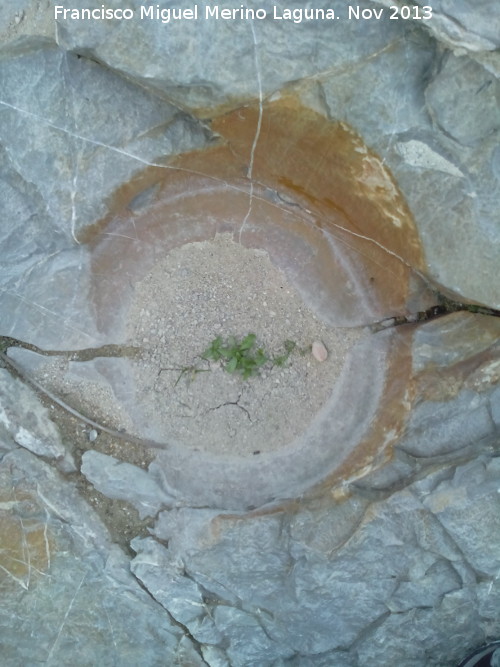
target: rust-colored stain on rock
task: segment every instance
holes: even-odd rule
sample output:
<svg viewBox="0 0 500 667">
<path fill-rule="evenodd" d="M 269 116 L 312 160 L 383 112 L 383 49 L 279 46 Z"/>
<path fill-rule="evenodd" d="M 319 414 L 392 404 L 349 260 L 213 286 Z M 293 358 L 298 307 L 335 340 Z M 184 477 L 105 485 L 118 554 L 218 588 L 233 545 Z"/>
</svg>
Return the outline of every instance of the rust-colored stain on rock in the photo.
<svg viewBox="0 0 500 667">
<path fill-rule="evenodd" d="M 47 525 L 45 515 L 39 508 L 36 499 L 25 493 L 17 493 L 13 489 L 11 493 L 4 491 L 0 499 L 0 535 L 2 535 L 2 543 L 0 551 L 0 587 L 14 588 L 20 586 L 23 590 L 28 590 L 38 577 L 49 570 L 51 561 L 51 555 L 54 550 L 54 542 Z"/>
<path fill-rule="evenodd" d="M 301 273 L 307 276 L 306 285 L 321 314 L 334 326 L 361 326 L 390 315 L 407 313 L 409 298 L 424 265 L 422 247 L 410 212 L 390 172 L 354 131 L 343 123 L 329 121 L 289 96 L 267 103 L 250 105 L 212 119 L 209 123 L 217 139 L 209 148 L 180 155 L 162 167 L 149 167 L 115 193 L 107 216 L 80 238 L 92 248 L 92 295 L 99 329 L 107 335 L 117 335 L 126 317 L 126 305 L 135 283 L 147 274 L 159 257 L 186 243 L 214 238 L 217 233 L 228 232 L 244 246 L 267 250 L 272 261 L 300 283 Z M 385 463 L 391 457 L 392 447 L 404 428 L 415 387 L 412 378 L 411 349 L 412 327 L 393 335 L 387 367 L 379 370 L 384 376 L 384 393 L 377 415 L 361 443 L 311 492 L 316 496 Z"/>
<path fill-rule="evenodd" d="M 232 231 L 241 243 L 253 247 L 264 247 L 271 255 L 278 254 L 283 234 L 291 235 L 314 253 L 314 272 L 318 283 L 332 302 L 337 301 L 346 318 L 339 325 L 359 324 L 359 302 L 363 299 L 377 305 L 375 319 L 406 311 L 410 277 L 417 275 L 423 265 L 422 248 L 410 212 L 390 174 L 377 156 L 369 151 L 358 135 L 345 125 L 329 121 L 310 109 L 304 108 L 293 96 L 264 104 L 260 117 L 258 105 L 248 106 L 213 119 L 210 125 L 220 140 L 210 148 L 185 154 L 173 159 L 163 168 L 149 167 L 116 192 L 105 219 L 85 231 L 79 239 L 97 248 L 93 256 L 94 275 L 112 277 L 119 268 L 115 258 L 122 258 L 120 265 L 135 266 L 145 254 L 143 244 L 167 251 L 185 242 L 212 238 L 216 232 Z M 345 262 L 355 266 L 355 287 L 346 279 Z M 138 209 L 135 201 L 149 192 L 148 204 Z M 189 234 L 186 229 L 189 220 L 196 220 Z M 277 232 L 273 241 L 270 231 L 273 226 Z M 115 289 L 121 289 L 117 278 Z"/>
</svg>

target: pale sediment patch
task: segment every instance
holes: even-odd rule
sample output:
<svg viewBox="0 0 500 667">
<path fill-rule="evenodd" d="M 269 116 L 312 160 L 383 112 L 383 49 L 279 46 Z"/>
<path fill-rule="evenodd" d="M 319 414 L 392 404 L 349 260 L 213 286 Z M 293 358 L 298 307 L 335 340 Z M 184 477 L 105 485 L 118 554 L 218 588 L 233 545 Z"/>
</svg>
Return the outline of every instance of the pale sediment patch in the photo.
<svg viewBox="0 0 500 667">
<path fill-rule="evenodd" d="M 150 437 L 218 454 L 239 455 L 268 452 L 284 446 L 300 435 L 309 425 L 328 398 L 343 366 L 347 352 L 360 337 L 360 330 L 331 327 L 325 324 L 307 307 L 281 271 L 272 264 L 267 253 L 261 250 L 248 249 L 233 241 L 231 234 L 223 234 L 210 241 L 189 243 L 173 250 L 156 263 L 152 271 L 141 281 L 137 283 L 128 316 L 130 343 L 143 347 L 142 359 L 133 362 L 137 392 L 137 409 L 148 428 Z M 216 336 L 240 338 L 251 332 L 257 335 L 256 346 L 261 346 L 271 358 L 283 354 L 285 341 L 292 340 L 297 346 L 282 368 L 267 362 L 259 374 L 246 380 L 224 371 L 220 364 L 202 360 L 201 355 Z M 328 351 L 328 360 L 319 364 L 310 351 L 312 342 L 321 340 Z"/>
</svg>

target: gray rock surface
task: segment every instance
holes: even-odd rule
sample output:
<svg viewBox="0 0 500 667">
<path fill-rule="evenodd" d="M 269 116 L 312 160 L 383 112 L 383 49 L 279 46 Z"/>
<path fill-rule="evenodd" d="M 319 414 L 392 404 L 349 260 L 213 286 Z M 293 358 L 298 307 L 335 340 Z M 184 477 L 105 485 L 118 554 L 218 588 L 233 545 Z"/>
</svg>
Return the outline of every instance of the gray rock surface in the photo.
<svg viewBox="0 0 500 667">
<path fill-rule="evenodd" d="M 39 456 L 55 459 L 66 473 L 76 470 L 72 456 L 62 442 L 59 432 L 49 416 L 48 410 L 42 406 L 34 391 L 21 381 L 12 377 L 8 370 L 0 369 L 0 428 L 18 445 Z"/>
<path fill-rule="evenodd" d="M 440 53 L 435 43 L 419 31 L 414 31 L 391 48 L 378 54 L 354 75 L 349 71 L 335 74 L 321 82 L 321 90 L 329 117 L 343 120 L 354 126 L 373 148 L 381 154 L 395 176 L 415 218 L 425 248 L 428 273 L 438 284 L 464 297 L 499 308 L 500 293 L 495 282 L 488 281 L 500 256 L 498 207 L 492 194 L 498 186 L 498 170 L 496 166 L 500 120 L 499 79 L 467 55 L 455 56 L 449 52 Z M 366 105 L 367 93 L 372 103 Z"/>
<path fill-rule="evenodd" d="M 252 644 L 238 649 L 229 662 L 236 665 L 243 654 L 250 665 L 249 651 L 267 651 L 268 661 L 261 657 L 261 664 L 273 664 L 277 656 L 292 648 L 301 659 L 314 661 L 318 654 L 333 664 L 372 664 L 455 665 L 469 646 L 483 641 L 497 612 L 493 605 L 488 606 L 488 597 L 496 591 L 498 570 L 498 458 L 486 458 L 482 461 L 443 470 L 441 477 L 434 475 L 367 507 L 349 541 L 334 531 L 343 522 L 329 521 L 330 546 L 327 552 L 325 542 L 298 541 L 297 521 L 284 514 L 241 519 L 229 516 L 214 521 L 204 534 L 189 528 L 191 519 L 183 512 L 177 514 L 177 527 L 184 526 L 184 537 L 173 534 L 172 557 L 176 561 L 183 552 L 184 585 L 178 564 L 176 578 L 169 578 L 176 590 L 195 590 L 193 582 L 199 581 L 205 592 L 204 614 L 215 604 L 214 621 L 223 638 L 234 648 L 252 626 Z M 156 557 L 151 556 L 152 541 L 134 543 L 139 552 L 132 568 L 144 571 L 143 560 L 150 573 L 141 579 L 153 592 L 166 585 L 159 578 L 159 562 L 168 563 L 170 549 L 155 546 Z M 314 510 L 301 519 L 317 536 L 325 534 L 324 518 Z M 178 606 L 178 595 L 166 596 L 163 603 L 169 610 Z M 447 639 L 455 626 L 460 629 L 460 641 L 449 643 Z M 232 607 L 233 598 L 244 604 L 245 613 Z M 489 586 L 477 583 L 478 574 L 488 580 Z M 194 540 L 187 549 L 186 530 Z M 486 616 L 480 616 L 477 610 L 478 599 Z"/>
<path fill-rule="evenodd" d="M 2 218 L 13 222 L 2 227 L 3 258 L 7 270 L 2 273 L 1 303 L 5 314 L 4 328 L 11 334 L 26 338 L 26 328 L 40 344 L 59 337 L 62 319 L 68 346 L 89 346 L 99 338 L 85 299 L 89 286 L 89 251 L 79 243 L 80 230 L 106 216 L 106 201 L 119 186 L 150 164 L 163 164 L 169 155 L 205 145 L 206 131 L 196 121 L 162 99 L 92 61 L 58 49 L 49 42 L 17 42 L 14 51 L 0 54 L 0 104 L 2 111 L 0 166 L 2 177 Z M 76 312 L 71 312 L 71 301 L 78 299 Z"/>
<path fill-rule="evenodd" d="M 398 447 L 415 457 L 428 457 L 437 456 L 460 450 L 494 434 L 495 430 L 490 413 L 487 398 L 480 399 L 475 393 L 463 391 L 455 400 L 451 410 L 449 403 L 441 403 L 429 401 L 416 406 L 411 416 L 407 432 Z"/>
<path fill-rule="evenodd" d="M 173 153 L 203 145 L 205 137 L 204 130 L 176 108 L 153 94 L 141 90 L 123 78 L 89 60 L 40 43 L 39 47 L 20 48 L 14 57 L 2 57 L 2 85 L 0 92 L 3 107 L 2 142 L 8 158 L 24 182 L 35 184 L 55 225 L 67 236 L 77 237 L 80 228 L 103 217 L 106 213 L 105 200 L 119 186 L 145 165 L 161 161 Z M 116 123 L 118 110 L 126 108 L 127 112 Z M 21 77 L 26 81 L 22 89 L 15 84 Z M 53 71 L 61 71 L 61 76 L 54 80 Z"/>
<path fill-rule="evenodd" d="M 488 278 L 499 259 L 498 212 L 491 194 L 497 188 L 498 72 L 490 55 L 479 61 L 463 52 L 457 56 L 441 48 L 420 23 L 384 18 L 379 21 L 335 21 L 335 40 L 331 40 L 331 22 L 256 21 L 254 25 L 247 21 L 206 20 L 163 23 L 148 18 L 114 23 L 112 32 L 106 22 L 66 20 L 58 22 L 58 43 L 69 52 L 49 46 L 47 28 L 27 20 L 35 11 L 31 5 L 14 33 L 19 37 L 2 55 L 5 88 L 0 93 L 4 114 L 5 177 L 7 220 L 22 211 L 36 254 L 19 262 L 16 231 L 8 229 L 15 256 L 8 292 L 3 295 L 8 313 L 19 311 L 19 297 L 46 304 L 56 284 L 40 280 L 19 284 L 21 267 L 40 275 L 33 259 L 54 262 L 57 273 L 64 268 L 64 280 L 84 285 L 86 277 L 85 254 L 67 249 L 80 228 L 104 216 L 106 196 L 146 164 L 163 164 L 165 157 L 206 143 L 205 129 L 164 99 L 186 108 L 231 105 L 275 91 L 290 81 L 304 81 L 303 98 L 331 117 L 349 122 L 379 152 L 394 173 L 416 219 L 427 252 L 428 274 L 441 285 L 467 298 L 499 307 L 499 292 Z M 487 42 L 495 31 L 495 14 L 488 1 L 471 10 L 468 3 L 441 3 L 434 8 L 435 21 L 462 27 Z M 26 153 L 21 144 L 36 134 L 37 151 Z M 21 70 L 28 85 L 20 89 L 9 82 L 18 78 Z M 40 224 L 53 230 L 41 238 L 32 236 Z M 112 120 L 125 106 L 129 112 L 116 124 Z M 306 91 L 319 84 L 316 103 Z M 53 69 L 62 73 L 55 83 L 49 73 Z M 344 2 L 331 5 L 342 15 Z M 43 162 L 45 154 L 62 157 Z M 56 26 L 50 13 L 51 37 Z M 29 40 L 22 39 L 24 21 Z M 43 42 L 31 35 L 37 28 Z M 373 3 L 364 2 L 359 7 L 373 8 Z M 147 90 L 161 90 L 161 97 Z M 475 264 L 475 272 L 463 267 Z M 15 19 L 6 17 L 7 27 Z M 171 58 L 174 51 L 184 57 Z M 113 95 L 102 94 L 113 88 Z M 24 226 L 23 247 L 27 237 Z"/>
<path fill-rule="evenodd" d="M 132 571 L 135 575 L 147 588 L 158 602 L 167 609 L 178 622 L 188 627 L 193 636 L 200 642 L 218 644 L 221 638 L 207 612 L 204 602 L 202 591 L 197 583 L 186 576 L 182 561 L 171 560 L 168 550 L 151 538 L 143 539 L 136 538 L 132 542 L 132 546 L 139 554 L 132 563 Z"/>
<path fill-rule="evenodd" d="M 494 635 L 497 626 L 498 562 L 500 459 L 489 451 L 499 436 L 499 426 L 488 420 L 489 444 L 481 455 L 471 451 L 468 464 L 439 463 L 443 443 L 463 442 L 464 425 L 449 439 L 447 423 L 495 405 L 497 388 L 492 389 L 494 363 L 487 362 L 469 374 L 468 387 L 437 407 L 430 401 L 416 407 L 407 433 L 420 431 L 436 448 L 423 451 L 424 460 L 435 458 L 431 473 L 410 462 L 398 470 L 400 490 L 389 490 L 382 471 L 367 478 L 364 486 L 352 486 L 350 498 L 336 501 L 323 496 L 303 500 L 299 508 L 283 506 L 248 514 L 197 508 L 166 509 L 159 513 L 150 537 L 138 537 L 131 543 L 136 554 L 132 561 L 112 541 L 109 533 L 72 485 L 34 455 L 20 449 L 6 454 L 0 464 L 0 524 L 12 536 L 0 563 L 9 592 L 4 606 L 37 623 L 48 663 L 73 650 L 68 642 L 75 626 L 87 644 L 91 661 L 118 661 L 132 665 L 140 653 L 143 664 L 163 664 L 181 659 L 195 665 L 321 665 L 408 664 L 416 667 L 456 665 L 468 650 Z M 109 497 L 125 498 L 146 514 L 158 512 L 161 495 L 145 470 L 92 451 L 83 455 L 82 472 Z M 443 363 L 441 341 L 454 336 L 457 360 L 466 361 L 491 352 L 483 336 L 471 348 L 471 317 L 428 322 L 415 344 L 420 374 L 431 374 L 433 354 Z M 31 659 L 38 645 L 9 641 L 4 644 L 8 665 Z M 20 630 L 6 610 L 1 622 L 19 637 Z M 459 639 L 448 641 L 458 627 Z M 37 397 L 32 397 L 31 409 L 36 410 Z M 443 447 L 453 457 L 456 448 Z M 40 410 L 42 426 L 47 414 Z M 112 629 L 113 642 L 105 641 Z M 417 472 L 421 480 L 410 482 Z"/>
<path fill-rule="evenodd" d="M 445 0 L 438 0 L 432 3 L 433 18 L 428 24 L 433 33 L 441 40 L 453 46 L 467 49 L 473 52 L 496 49 L 500 44 L 499 38 L 500 30 L 500 19 L 497 12 L 497 6 L 494 0 L 480 0 L 476 2 L 472 0 L 461 0 L 457 1 Z M 419 0 L 417 4 L 422 5 L 426 4 Z"/>
<path fill-rule="evenodd" d="M 394 21 L 381 23 L 370 21 L 359 22 L 355 31 L 338 29 L 329 20 L 296 24 L 291 20 L 273 20 L 273 3 L 249 2 L 248 9 L 265 8 L 269 14 L 269 20 L 218 20 L 201 18 L 197 21 L 162 23 L 149 18 L 133 21 L 122 21 L 111 34 L 102 23 L 97 26 L 70 20 L 58 21 L 59 42 L 65 49 L 85 53 L 132 78 L 162 91 L 175 103 L 188 108 L 214 108 L 274 92 L 288 82 L 336 69 L 345 69 L 377 52 L 402 35 L 404 28 Z M 314 8 L 331 8 L 346 18 L 345 2 L 316 2 Z M 99 2 L 73 2 L 74 6 L 99 7 Z M 281 16 L 288 3 L 276 2 L 276 12 Z M 199 6 L 201 17 L 210 3 L 203 1 Z M 237 7 L 232 3 L 224 2 L 218 5 L 221 9 Z M 129 43 L 141 44 L 140 49 L 131 53 Z M 135 0 L 130 5 L 139 14 L 140 3 Z M 358 4 L 365 9 L 372 5 L 364 0 Z M 290 57 L 290 44 L 293 44 L 294 56 Z M 332 29 L 336 31 L 332 40 Z"/>
<path fill-rule="evenodd" d="M 81 472 L 95 488 L 110 498 L 128 500 L 137 510 L 141 519 L 150 516 L 155 516 L 163 505 L 172 505 L 172 498 L 166 495 L 158 484 L 149 476 L 147 472 L 138 467 L 93 450 L 88 450 L 82 456 Z"/>
<path fill-rule="evenodd" d="M 413 367 L 415 371 L 423 371 L 428 367 L 432 368 L 452 366 L 466 360 L 470 357 L 486 351 L 495 343 L 500 332 L 500 326 L 495 318 L 484 318 L 468 312 L 457 312 L 449 315 L 444 319 L 439 319 L 427 323 L 415 332 L 413 354 Z"/>
<path fill-rule="evenodd" d="M 473 60 L 465 56 L 457 57 L 449 54 L 443 60 L 438 72 L 427 88 L 426 93 L 430 113 L 434 121 L 443 133 L 448 135 L 460 144 L 467 146 L 476 145 L 497 132 L 500 128 L 500 114 L 498 101 L 500 96 L 500 82 L 494 79 L 491 74 Z M 475 113 L 473 117 L 468 114 L 471 97 L 474 97 Z"/>
<path fill-rule="evenodd" d="M 498 429 L 500 426 L 500 387 L 497 387 L 492 394 L 490 399 L 491 403 L 492 417 Z"/>
<path fill-rule="evenodd" d="M 307 474 L 312 456 L 269 467 L 264 481 L 258 464 L 210 462 L 171 452 L 145 470 L 127 460 L 127 445 L 108 442 L 112 455 L 85 449 L 67 424 L 62 436 L 36 392 L 0 368 L 0 650 L 3 665 L 63 664 L 294 667 L 454 667 L 475 647 L 500 636 L 500 360 L 498 318 L 464 312 L 371 335 L 370 350 L 383 350 L 372 366 L 359 362 L 364 380 L 344 394 L 337 417 L 348 425 L 335 453 L 339 455 L 350 437 L 365 442 L 364 456 L 343 470 L 340 478 L 325 478 L 330 455 L 300 489 L 290 478 Z M 264 98 L 274 95 L 300 101 L 331 121 L 347 123 L 389 168 L 413 215 L 425 254 L 422 265 L 411 267 L 449 295 L 500 309 L 499 129 L 500 19 L 496 0 L 434 0 L 432 20 L 422 22 L 384 19 L 359 21 L 201 20 L 197 22 L 54 20 L 53 4 L 25 0 L 0 6 L 0 242 L 1 333 L 55 349 L 87 348 L 108 342 L 94 297 L 96 260 L 89 239 L 108 213 L 115 192 L 134 179 L 145 179 L 139 198 L 133 188 L 122 191 L 120 215 L 149 210 L 160 179 L 176 157 L 201 149 L 223 149 L 225 142 L 211 132 L 209 122 L 223 110 L 257 114 L 248 153 L 234 178 L 237 192 L 251 195 L 242 217 L 245 222 L 263 194 L 251 171 L 263 159 Z M 120 378 L 121 364 L 108 357 L 82 368 L 70 361 L 71 377 L 94 381 L 113 372 Z M 123 535 L 121 500 L 130 503 L 144 519 Z M 280 200 L 278 192 L 264 193 L 291 220 L 296 201 Z M 409 3 L 375 0 L 358 3 L 365 10 Z M 73 0 L 72 8 L 101 8 L 99 0 Z M 377 395 L 389 400 L 381 417 L 369 400 Z M 118 257 L 113 267 L 116 280 L 126 280 L 126 268 Z M 153 235 L 144 242 L 153 254 L 163 252 Z M 314 3 L 344 13 L 344 1 Z M 277 2 L 278 12 L 302 4 Z M 20 350 L 12 358 L 34 357 L 33 351 Z M 282 158 L 294 163 L 293 145 Z M 320 171 L 330 147 L 317 159 Z M 370 236 L 365 248 L 382 245 Z M 138 11 L 141 3 L 132 0 L 126 5 Z M 271 4 L 250 2 L 250 9 Z"/>
<path fill-rule="evenodd" d="M 437 0 L 429 4 L 423 0 L 417 0 L 413 3 L 423 10 L 411 9 L 410 16 L 419 16 L 423 26 L 437 39 L 442 42 L 448 47 L 458 50 L 465 49 L 475 54 L 484 51 L 494 50 L 498 47 L 499 39 L 500 21 L 496 11 L 497 7 L 494 0 Z M 401 17 L 406 10 L 401 11 L 403 7 L 408 7 L 408 3 L 403 0 L 371 0 L 375 3 L 388 7 L 398 7 L 397 14 Z M 424 11 L 423 7 L 430 8 L 432 11 Z M 398 22 L 405 19 L 399 17 Z"/>
<path fill-rule="evenodd" d="M 81 498 L 72 484 L 65 481 L 48 466 L 27 452 L 19 450 L 5 456 L 0 465 L 0 481 L 2 492 L 0 512 L 3 535 L 1 566 L 3 601 L 0 613 L 0 630 L 3 664 L 9 667 L 40 662 L 48 664 L 65 664 L 70 659 L 77 664 L 166 665 L 178 661 L 194 665 L 206 664 L 179 627 L 173 623 L 165 612 L 139 585 L 129 571 L 127 557 L 111 540 L 105 527 Z M 10 500 L 5 494 L 11 488 Z"/>
<path fill-rule="evenodd" d="M 459 467 L 450 481 L 445 480 L 438 485 L 432 495 L 424 500 L 424 504 L 437 517 L 444 528 L 460 549 L 464 556 L 479 576 L 485 575 L 494 578 L 500 570 L 499 550 L 500 532 L 498 509 L 499 498 L 498 479 L 500 460 L 497 458 L 490 461 L 477 460 L 464 466 Z"/>
</svg>

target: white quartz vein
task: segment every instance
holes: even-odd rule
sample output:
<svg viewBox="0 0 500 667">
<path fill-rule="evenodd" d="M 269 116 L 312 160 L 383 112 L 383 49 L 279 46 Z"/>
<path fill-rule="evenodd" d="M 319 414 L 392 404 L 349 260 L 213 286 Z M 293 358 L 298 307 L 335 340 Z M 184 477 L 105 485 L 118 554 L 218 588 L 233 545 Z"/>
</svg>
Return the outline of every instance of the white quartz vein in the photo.
<svg viewBox="0 0 500 667">
<path fill-rule="evenodd" d="M 334 226 L 339 230 L 344 232 L 348 235 L 364 240 L 378 247 L 396 259 L 404 265 L 413 270 L 415 274 L 425 279 L 425 276 L 398 254 L 390 250 L 374 239 L 370 237 L 345 228 L 340 225 L 336 224 Z M 359 247 L 351 246 L 346 239 L 335 237 L 339 242 L 345 244 L 358 254 L 366 257 L 379 266 L 383 267 L 387 272 L 388 270 L 386 265 L 376 261 L 366 253 L 362 252 Z M 322 229 L 323 236 L 326 236 L 330 233 Z"/>
<path fill-rule="evenodd" d="M 89 138 L 67 129 L 39 116 L 36 114 L 27 110 L 16 106 L 2 100 L 0 100 L 0 104 L 4 106 L 20 113 L 36 119 L 52 129 L 62 132 L 74 138 L 93 145 L 102 147 L 120 154 L 135 160 L 147 166 L 150 166 L 166 168 L 174 168 L 166 165 L 149 161 L 144 159 L 137 155 L 118 147 L 107 144 L 96 139 Z"/>
<path fill-rule="evenodd" d="M 0 100 L 0 104 L 20 113 L 30 116 L 56 130 L 85 142 L 113 151 L 137 161 L 144 165 L 185 172 L 203 177 L 222 184 L 230 189 L 241 192 L 247 192 L 242 188 L 217 177 L 195 170 L 148 161 L 123 149 L 74 133 L 63 127 L 57 125 L 29 111 Z M 247 221 L 251 211 L 251 205 L 254 199 L 265 201 L 269 205 L 291 214 L 290 208 L 272 202 L 259 196 L 254 193 L 252 180 L 255 150 L 258 142 L 262 124 L 263 108 L 263 95 L 261 87 L 259 97 L 259 116 L 256 131 L 253 142 L 247 176 L 250 180 L 250 202 L 249 209 L 243 222 L 243 226 Z M 346 234 L 365 239 L 374 243 L 402 261 L 406 264 L 402 258 L 398 256 L 370 237 L 364 236 L 356 233 L 339 225 L 334 226 Z M 257 52 L 254 53 L 258 80 L 261 86 L 261 78 Z M 19 295 L 11 292 L 15 296 L 23 300 L 28 301 Z M 385 48 L 372 56 L 374 57 L 382 52 Z M 58 315 L 49 311 L 52 315 Z M 38 306 L 33 302 L 31 305 Z"/>
<path fill-rule="evenodd" d="M 136 161 L 145 166 L 153 167 L 188 173 L 194 175 L 202 177 L 221 184 L 230 189 L 237 191 L 247 191 L 242 188 L 229 183 L 225 180 L 201 171 L 153 161 L 147 160 L 131 152 L 119 147 L 110 145 L 100 141 L 83 135 L 56 124 L 26 109 L 11 104 L 1 99 L 0 104 L 7 108 L 34 119 L 52 129 L 65 134 L 80 141 L 109 150 Z M 260 131 L 262 112 L 262 99 L 261 99 L 258 129 L 252 150 L 250 164 L 247 176 L 251 177 L 253 169 L 253 156 Z M 260 71 L 258 74 L 260 82 Z"/>
<path fill-rule="evenodd" d="M 46 315 L 52 316 L 56 321 L 60 321 L 62 319 L 60 314 L 50 309 L 43 305 L 31 300 L 20 294 L 12 290 L 0 286 L 0 291 L 7 294 L 32 307 Z M 64 326 L 87 337 L 91 341 L 96 341 L 95 337 L 79 328 L 72 325 L 66 320 L 63 321 Z"/>
<path fill-rule="evenodd" d="M 63 251 L 57 250 L 53 252 L 40 258 L 28 267 L 26 269 L 23 274 L 23 279 L 26 280 L 32 273 L 35 269 L 39 268 L 43 265 L 48 263 L 51 259 L 59 255 Z"/>
<path fill-rule="evenodd" d="M 494 578 L 490 581 L 487 592 L 488 597 L 491 594 L 493 587 L 495 583 L 498 579 L 500 575 L 500 571 L 498 571 Z"/>
<path fill-rule="evenodd" d="M 19 518 L 21 524 L 22 532 L 22 543 L 23 555 L 24 561 L 20 561 L 27 567 L 27 572 L 26 589 L 28 590 L 30 586 L 31 580 L 31 555 L 29 546 L 26 539 L 26 529 L 21 516 Z"/>
<path fill-rule="evenodd" d="M 115 637 L 113 628 L 108 612 L 106 608 L 104 608 L 105 613 L 107 618 L 108 624 L 110 628 L 111 638 L 115 649 L 118 653 L 118 648 Z"/>
<path fill-rule="evenodd" d="M 50 547 L 47 534 L 48 524 L 50 516 L 46 508 L 45 507 L 46 521 L 44 527 L 44 542 L 47 564 L 47 569 L 50 570 L 51 564 L 51 556 Z"/>
<path fill-rule="evenodd" d="M 124 149 L 82 135 L 60 126 L 27 110 L 11 104 L 1 99 L 0 104 L 8 108 L 35 119 L 51 128 L 64 133 L 72 137 L 87 143 L 107 149 L 134 160 L 146 166 L 156 167 L 184 172 L 210 179 L 236 191 L 249 191 L 215 176 L 195 170 L 147 160 Z M 263 93 L 260 66 L 258 54 L 258 42 L 253 25 L 250 21 L 254 45 L 254 59 L 259 91 L 259 112 L 256 130 L 252 144 L 249 163 L 247 171 L 247 177 L 250 181 L 249 198 L 249 206 L 239 231 L 239 240 L 241 241 L 242 232 L 251 214 L 254 199 L 262 200 L 280 210 L 290 213 L 290 209 L 262 198 L 254 193 L 253 172 L 255 153 L 261 132 L 263 113 Z M 408 262 L 372 238 L 355 232 L 336 223 L 335 227 L 345 234 L 369 241 L 396 258 L 404 264 L 409 266 Z M 395 40 L 381 49 L 363 58 L 356 64 L 352 64 L 342 69 L 348 69 L 379 56 L 400 40 Z M 32 305 L 57 317 L 57 314 L 36 303 L 31 302 Z M 27 299 L 16 293 L 3 289 L 21 300 L 30 303 Z M 322 72 L 307 79 L 320 79 L 328 72 Z M 68 325 L 75 330 L 92 338 L 89 334 Z M 419 275 L 419 271 L 414 271 Z"/>
<path fill-rule="evenodd" d="M 75 199 L 77 191 L 78 177 L 80 158 L 78 151 L 73 150 L 71 151 L 74 163 L 73 166 L 73 173 L 71 181 L 71 186 L 72 186 L 70 194 L 71 208 L 71 234 L 73 239 L 77 245 L 81 245 L 76 235 L 76 210 Z M 71 107 L 71 113 L 69 114 L 74 120 L 75 129 L 77 129 L 77 116 L 75 112 L 75 105 L 72 85 L 67 87 L 70 92 L 69 92 L 66 98 L 68 103 Z M 65 74 L 69 77 L 69 72 L 67 64 L 67 53 L 65 50 L 63 57 L 63 63 L 65 67 Z"/>
<path fill-rule="evenodd" d="M 263 109 L 263 94 L 259 60 L 258 57 L 257 40 L 253 21 L 250 21 L 250 25 L 252 33 L 254 48 L 254 61 L 258 85 L 259 97 L 259 112 L 257 125 L 251 150 L 249 164 L 247 172 L 247 177 L 250 181 L 249 202 L 248 209 L 239 231 L 239 241 L 241 244 L 241 238 L 243 230 L 251 214 L 254 194 L 253 173 L 254 157 L 256 148 L 260 135 L 262 123 Z"/>
<path fill-rule="evenodd" d="M 28 590 L 28 586 L 26 582 L 12 574 L 8 569 L 1 565 L 0 566 L 0 570 L 4 572 L 25 590 Z"/>
<path fill-rule="evenodd" d="M 50 649 L 46 662 L 47 662 L 48 664 L 57 645 L 60 637 L 67 620 L 76 598 L 87 576 L 87 573 L 85 573 L 80 582 L 69 604 L 63 619 L 57 635 Z"/>
</svg>

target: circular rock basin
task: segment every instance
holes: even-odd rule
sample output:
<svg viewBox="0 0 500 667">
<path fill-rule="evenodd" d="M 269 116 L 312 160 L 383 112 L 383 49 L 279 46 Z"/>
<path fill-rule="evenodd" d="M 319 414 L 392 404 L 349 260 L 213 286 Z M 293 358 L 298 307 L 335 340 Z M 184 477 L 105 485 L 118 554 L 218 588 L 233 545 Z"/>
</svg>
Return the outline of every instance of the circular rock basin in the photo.
<svg viewBox="0 0 500 667">
<path fill-rule="evenodd" d="M 234 215 L 234 193 L 229 191 L 230 205 L 222 218 L 220 196 L 210 198 L 218 204 L 220 218 L 204 229 L 201 214 L 211 219 L 207 193 L 190 190 L 184 201 L 181 242 L 170 248 L 176 223 L 179 201 L 163 200 L 162 224 L 145 235 L 154 234 L 154 243 L 143 244 L 143 252 L 131 257 L 139 241 L 121 241 L 131 229 L 112 234 L 96 247 L 96 276 L 94 295 L 101 314 L 101 327 L 114 335 L 125 322 L 124 340 L 141 351 L 134 359 L 102 359 L 98 371 L 108 379 L 114 395 L 131 420 L 130 430 L 141 438 L 165 444 L 150 469 L 177 501 L 200 502 L 211 506 L 252 507 L 321 479 L 328 467 L 340 463 L 354 447 L 376 410 L 383 386 L 385 345 L 373 343 L 361 327 L 339 327 L 332 324 L 333 315 L 321 290 L 317 264 L 303 260 L 317 253 L 298 236 L 268 218 L 260 247 L 245 247 L 240 240 L 241 217 Z M 203 353 L 214 339 L 234 336 L 238 342 L 251 332 L 270 359 L 249 379 L 225 371 L 222 362 L 203 359 Z M 316 361 L 310 350 L 313 341 L 321 339 L 330 353 L 324 362 Z M 293 341 L 294 348 L 280 366 L 272 360 L 286 355 L 286 341 Z M 117 245 L 121 245 L 119 284 L 115 286 Z M 255 243 L 260 228 L 246 224 Z M 188 208 L 196 202 L 196 213 L 188 214 Z M 277 253 L 269 242 L 278 238 Z M 111 278 L 103 282 L 103 268 Z M 247 205 L 246 192 L 239 195 Z M 201 241 L 202 231 L 211 235 Z M 139 228 L 145 232 L 148 219 Z M 363 387 L 358 384 L 362 372 Z"/>
<path fill-rule="evenodd" d="M 391 331 L 371 335 L 367 325 L 390 315 L 404 313 L 411 298 L 415 307 L 418 281 L 411 268 L 420 266 L 419 244 L 410 215 L 387 170 L 348 127 L 328 122 L 309 111 L 298 112 L 283 101 L 266 106 L 261 130 L 256 109 L 248 108 L 212 121 L 222 140 L 213 148 L 181 157 L 168 167 L 148 169 L 116 194 L 108 217 L 81 238 L 91 256 L 89 301 L 102 342 L 134 347 L 136 355 L 95 359 L 89 364 L 74 364 L 66 381 L 79 380 L 79 402 L 98 415 L 115 416 L 116 428 L 124 427 L 134 436 L 163 446 L 148 469 L 176 504 L 236 509 L 253 508 L 278 499 L 294 498 L 333 475 L 341 479 L 363 474 L 395 439 L 404 413 L 403 400 L 410 371 L 407 340 Z M 240 344 L 248 334 L 255 334 L 255 353 L 260 347 L 267 360 L 248 378 L 227 371 L 228 359 L 207 358 L 206 351 L 216 340 L 223 346 Z M 330 354 L 321 363 L 310 354 L 313 341 L 322 341 Z"/>
</svg>

